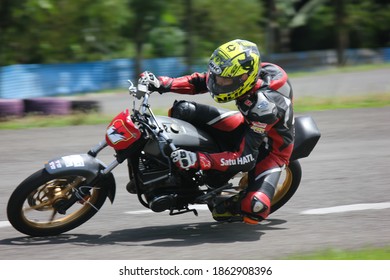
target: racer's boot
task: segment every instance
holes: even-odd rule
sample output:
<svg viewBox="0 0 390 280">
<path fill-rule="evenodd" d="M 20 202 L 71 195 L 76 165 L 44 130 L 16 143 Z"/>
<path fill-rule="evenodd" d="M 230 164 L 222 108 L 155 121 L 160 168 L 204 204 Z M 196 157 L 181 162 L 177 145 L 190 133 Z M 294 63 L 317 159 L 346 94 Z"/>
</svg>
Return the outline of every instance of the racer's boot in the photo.
<svg viewBox="0 0 390 280">
<path fill-rule="evenodd" d="M 239 194 L 231 196 L 230 194 L 228 197 L 223 195 L 219 195 L 216 199 L 212 207 L 212 215 L 214 219 L 215 220 L 221 222 L 229 222 L 242 221 L 242 217 L 240 211 L 240 196 Z"/>
<path fill-rule="evenodd" d="M 242 174 L 243 175 L 239 182 L 238 189 L 237 187 L 238 194 L 233 196 L 231 195 L 224 195 L 223 191 L 222 194 L 217 197 L 212 207 L 213 208 L 212 213 L 214 220 L 219 221 L 230 222 L 239 221 L 243 221 L 243 217 L 241 214 L 240 206 L 240 202 L 242 198 L 243 192 L 248 186 L 248 172 Z"/>
<path fill-rule="evenodd" d="M 249 192 L 241 202 L 241 209 L 243 216 L 243 221 L 248 224 L 257 224 L 265 219 L 269 216 L 271 207 L 271 201 L 269 197 L 265 193 L 258 191 Z"/>
</svg>

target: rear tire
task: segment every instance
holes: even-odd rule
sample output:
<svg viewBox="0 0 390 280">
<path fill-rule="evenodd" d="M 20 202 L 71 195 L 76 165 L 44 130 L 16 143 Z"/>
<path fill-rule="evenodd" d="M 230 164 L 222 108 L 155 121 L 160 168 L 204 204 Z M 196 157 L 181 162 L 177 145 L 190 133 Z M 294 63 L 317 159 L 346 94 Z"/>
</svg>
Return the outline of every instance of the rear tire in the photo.
<svg viewBox="0 0 390 280">
<path fill-rule="evenodd" d="M 298 160 L 294 160 L 287 166 L 281 179 L 276 189 L 274 197 L 271 203 L 271 209 L 270 214 L 276 211 L 288 202 L 292 197 L 294 195 L 300 184 L 302 173 L 301 166 Z"/>
<path fill-rule="evenodd" d="M 85 178 L 76 172 L 70 175 L 54 174 L 56 175 L 49 174 L 45 169 L 41 169 L 30 176 L 21 183 L 13 192 L 8 202 L 7 209 L 7 215 L 10 222 L 15 229 L 22 233 L 32 236 L 51 236 L 60 234 L 76 228 L 94 216 L 104 203 L 107 196 L 107 191 L 104 187 L 83 185 Z M 82 186 L 90 190 L 90 195 L 84 197 L 78 202 L 71 206 L 64 215 L 59 214 L 52 205 L 60 200 L 65 200 L 69 198 L 74 187 Z M 69 188 L 69 184 L 74 184 L 73 188 Z"/>
<path fill-rule="evenodd" d="M 270 213 L 273 213 L 286 204 L 290 200 L 297 190 L 300 184 L 302 173 L 301 166 L 298 160 L 294 160 L 288 165 L 283 172 L 278 185 L 276 189 L 275 194 L 271 202 L 271 208 Z M 242 219 L 237 218 L 239 211 L 238 209 L 235 209 L 235 215 L 224 214 L 217 216 L 212 215 L 215 220 L 220 222 L 241 221 Z M 211 213 L 218 206 L 216 205 L 223 204 L 229 200 L 233 195 L 238 195 L 238 191 L 236 189 L 236 193 L 229 194 L 227 193 L 224 199 L 221 194 L 218 196 L 221 202 L 217 203 L 215 201 L 208 203 L 208 207 Z M 244 186 L 247 182 L 247 178 L 243 181 L 245 181 Z"/>
</svg>

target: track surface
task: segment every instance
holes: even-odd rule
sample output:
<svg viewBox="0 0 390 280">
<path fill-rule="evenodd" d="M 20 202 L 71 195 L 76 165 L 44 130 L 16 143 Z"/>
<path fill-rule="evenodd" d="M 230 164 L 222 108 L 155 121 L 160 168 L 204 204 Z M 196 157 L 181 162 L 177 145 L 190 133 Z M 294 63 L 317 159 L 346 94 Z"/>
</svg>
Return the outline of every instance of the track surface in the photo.
<svg viewBox="0 0 390 280">
<path fill-rule="evenodd" d="M 135 196 L 127 193 L 124 187 L 128 180 L 125 165 L 119 167 L 113 171 L 117 181 L 117 195 L 113 206 L 107 201 L 98 214 L 82 226 L 61 236 L 46 238 L 29 238 L 19 233 L 7 224 L 5 211 L 8 198 L 15 187 L 25 178 L 36 170 L 42 168 L 44 161 L 60 155 L 83 153 L 102 139 L 105 131 L 105 125 L 42 129 L 32 129 L 21 131 L 0 131 L 0 259 L 186 259 L 283 259 L 292 254 L 310 252 L 320 249 L 335 248 L 350 249 L 371 246 L 390 245 L 390 174 L 389 170 L 390 164 L 390 108 L 329 111 L 307 113 L 314 117 L 323 135 L 311 156 L 301 160 L 303 175 L 301 185 L 296 194 L 285 206 L 270 216 L 268 221 L 256 227 L 239 223 L 229 224 L 220 224 L 213 221 L 208 211 L 200 209 L 198 218 L 191 214 L 171 216 L 166 213 L 149 213 L 138 210 L 146 210 L 137 201 Z M 101 159 L 107 163 L 112 160 L 112 151 L 107 150 L 102 153 Z M 352 207 L 326 209 L 346 205 L 356 205 Z"/>
</svg>

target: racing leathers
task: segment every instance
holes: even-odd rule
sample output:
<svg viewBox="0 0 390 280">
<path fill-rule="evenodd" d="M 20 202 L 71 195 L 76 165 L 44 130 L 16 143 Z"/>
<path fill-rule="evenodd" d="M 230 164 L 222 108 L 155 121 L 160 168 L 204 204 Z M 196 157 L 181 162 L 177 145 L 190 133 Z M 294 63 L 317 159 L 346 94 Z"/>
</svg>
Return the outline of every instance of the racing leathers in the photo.
<svg viewBox="0 0 390 280">
<path fill-rule="evenodd" d="M 270 212 L 271 202 L 283 168 L 288 164 L 293 148 L 294 137 L 293 120 L 293 91 L 285 71 L 277 65 L 270 63 L 261 63 L 262 68 L 257 82 L 251 91 L 236 100 L 237 111 L 230 111 L 194 102 L 182 101 L 176 101 L 170 111 L 171 116 L 185 120 L 205 129 L 225 145 L 224 152 L 216 153 L 198 152 L 193 167 L 208 170 L 212 169 L 231 173 L 248 172 L 248 185 L 245 190 L 245 194 L 240 203 L 240 210 L 245 222 L 255 224 L 262 220 L 267 218 Z M 162 76 L 158 77 L 161 85 L 158 91 L 163 92 L 171 92 L 185 94 L 199 94 L 208 92 L 206 85 L 207 73 L 194 73 L 183 77 L 173 78 Z"/>
</svg>

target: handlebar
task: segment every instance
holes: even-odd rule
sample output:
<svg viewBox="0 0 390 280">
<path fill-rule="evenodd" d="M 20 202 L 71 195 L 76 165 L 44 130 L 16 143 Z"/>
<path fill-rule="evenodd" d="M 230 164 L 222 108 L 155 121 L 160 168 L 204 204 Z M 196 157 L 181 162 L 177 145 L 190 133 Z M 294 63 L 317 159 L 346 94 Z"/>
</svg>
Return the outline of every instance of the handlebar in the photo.
<svg viewBox="0 0 390 280">
<path fill-rule="evenodd" d="M 138 84 L 136 88 L 132 81 L 128 80 L 129 84 L 130 84 L 129 89 L 129 93 L 134 96 L 139 100 L 143 99 L 140 106 L 140 112 L 143 116 L 146 112 L 146 110 L 148 110 L 151 117 L 156 128 L 155 132 L 157 136 L 161 137 L 169 146 L 172 150 L 173 151 L 177 150 L 178 148 L 173 144 L 172 139 L 169 138 L 164 131 L 159 125 L 155 116 L 149 105 L 149 96 L 151 95 L 152 91 L 149 90 L 147 86 L 142 84 Z"/>
<path fill-rule="evenodd" d="M 150 91 L 147 86 L 142 84 L 138 84 L 137 87 L 129 80 L 128 81 L 130 85 L 129 90 L 130 94 L 135 97 L 139 100 L 143 99 L 140 106 L 140 114 L 145 115 L 147 109 L 149 112 L 150 116 L 153 121 L 154 129 L 149 125 L 149 129 L 153 132 L 156 137 L 162 140 L 171 148 L 172 152 L 180 149 L 174 144 L 172 139 L 168 137 L 163 128 L 161 128 L 154 114 L 149 105 L 149 97 L 153 91 Z M 171 169 L 171 162 L 170 158 L 166 155 L 161 147 L 160 148 L 162 153 L 168 160 L 169 166 L 170 171 Z M 195 173 L 201 178 L 203 175 L 202 169 Z M 135 108 L 135 103 L 134 106 Z"/>
</svg>

